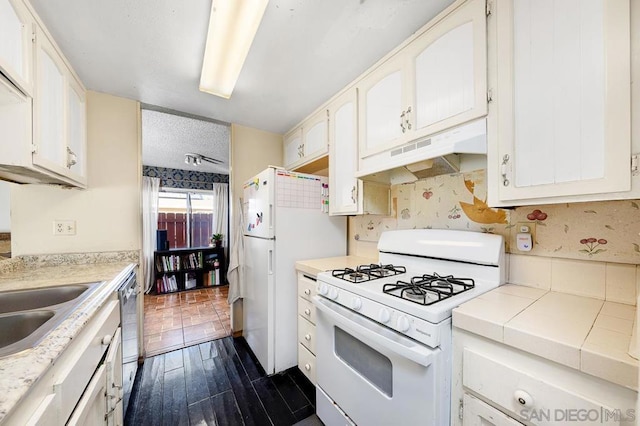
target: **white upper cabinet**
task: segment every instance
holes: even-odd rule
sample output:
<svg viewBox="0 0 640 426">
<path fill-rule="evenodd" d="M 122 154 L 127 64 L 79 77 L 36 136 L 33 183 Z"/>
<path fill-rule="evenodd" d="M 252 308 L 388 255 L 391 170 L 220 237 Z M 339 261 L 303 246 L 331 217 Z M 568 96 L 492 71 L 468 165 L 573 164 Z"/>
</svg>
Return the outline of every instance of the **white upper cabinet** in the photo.
<svg viewBox="0 0 640 426">
<path fill-rule="evenodd" d="M 360 109 L 359 116 L 360 159 L 363 159 L 416 139 L 427 136 L 487 114 L 486 66 L 486 12 L 484 0 L 472 0 L 460 4 L 443 17 L 427 27 L 425 31 L 357 83 Z"/>
<path fill-rule="evenodd" d="M 33 96 L 33 33 L 35 29 L 34 20 L 24 4 L 19 0 L 0 0 L 0 71 L 8 78 L 25 94 L 29 96 Z"/>
<path fill-rule="evenodd" d="M 329 163 L 329 214 L 336 215 L 357 214 L 362 213 L 362 200 L 359 196 L 362 192 L 362 180 L 355 178 L 358 157 L 357 152 L 357 89 L 351 89 L 331 103 L 328 108 L 329 112 L 329 138 L 330 142 Z"/>
<path fill-rule="evenodd" d="M 405 87 L 407 79 L 404 63 L 401 57 L 394 57 L 375 70 L 358 83 L 358 88 L 360 108 L 360 154 L 361 158 L 377 153 L 396 145 L 403 140 L 406 130 L 404 121 L 407 113 L 403 108 L 406 104 Z"/>
<path fill-rule="evenodd" d="M 286 134 L 284 140 L 284 166 L 288 169 L 294 169 L 318 159 L 328 153 L 328 132 L 327 111 L 323 109 L 306 119 L 303 123 Z"/>
<path fill-rule="evenodd" d="M 321 111 L 307 120 L 303 124 L 303 155 L 305 162 L 319 157 L 327 153 L 328 151 L 328 130 L 327 115 L 326 110 L 321 110 Z"/>
<path fill-rule="evenodd" d="M 301 159 L 303 155 L 302 146 L 302 128 L 298 127 L 289 132 L 284 138 L 284 160 L 285 168 L 290 169 L 290 166 L 296 163 Z"/>
<path fill-rule="evenodd" d="M 424 33 L 406 48 L 412 76 L 410 91 L 410 109 L 408 120 L 414 138 L 432 134 L 487 114 L 486 63 L 486 21 L 485 2 L 481 0 L 474 0 L 464 4 Z"/>
<path fill-rule="evenodd" d="M 36 88 L 34 102 L 34 143 L 33 164 L 78 183 L 82 186 L 86 184 L 86 112 L 85 91 L 69 69 L 53 44 L 44 32 L 38 29 L 36 36 Z"/>
<path fill-rule="evenodd" d="M 638 196 L 629 192 L 632 184 L 631 167 L 630 13 L 628 0 L 501 0 L 496 2 L 490 21 L 490 83 L 494 99 L 488 123 L 489 153 L 489 200 L 492 205 L 514 205 L 607 199 Z"/>
</svg>

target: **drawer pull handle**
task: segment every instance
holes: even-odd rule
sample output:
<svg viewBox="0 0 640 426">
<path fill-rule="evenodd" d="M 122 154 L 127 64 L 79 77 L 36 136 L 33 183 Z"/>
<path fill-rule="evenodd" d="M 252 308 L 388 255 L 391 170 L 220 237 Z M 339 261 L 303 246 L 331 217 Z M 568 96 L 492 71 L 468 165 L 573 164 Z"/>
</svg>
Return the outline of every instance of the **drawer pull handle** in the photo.
<svg viewBox="0 0 640 426">
<path fill-rule="evenodd" d="M 519 404 L 525 407 L 532 407 L 533 405 L 533 399 L 530 394 L 522 390 L 518 390 L 514 392 L 514 397 Z"/>
<path fill-rule="evenodd" d="M 312 340 L 311 339 L 311 335 L 309 334 L 307 334 L 303 337 L 308 341 Z"/>
<path fill-rule="evenodd" d="M 307 362 L 304 366 L 305 370 L 310 371 L 311 367 L 312 366 L 308 363 Z"/>
<path fill-rule="evenodd" d="M 304 292 L 304 294 L 309 295 L 311 294 L 311 290 L 309 289 L 305 289 Z"/>
<path fill-rule="evenodd" d="M 102 339 L 102 345 L 109 346 L 112 340 L 112 336 L 110 335 L 105 335 Z"/>
<path fill-rule="evenodd" d="M 304 313 L 309 316 L 311 312 L 309 308 L 308 308 L 304 310 Z"/>
</svg>

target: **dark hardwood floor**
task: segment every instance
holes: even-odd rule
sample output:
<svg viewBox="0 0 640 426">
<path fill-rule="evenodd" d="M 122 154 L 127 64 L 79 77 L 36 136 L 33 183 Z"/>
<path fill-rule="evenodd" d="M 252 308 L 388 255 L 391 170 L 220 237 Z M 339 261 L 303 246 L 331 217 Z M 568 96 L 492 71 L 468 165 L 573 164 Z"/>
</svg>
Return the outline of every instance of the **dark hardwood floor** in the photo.
<svg viewBox="0 0 640 426">
<path fill-rule="evenodd" d="M 244 339 L 227 337 L 222 339 L 203 343 L 146 359 L 143 366 L 138 371 L 124 425 L 260 425 L 292 425 L 315 414 L 315 388 L 296 367 L 272 376 L 266 376 Z"/>
</svg>

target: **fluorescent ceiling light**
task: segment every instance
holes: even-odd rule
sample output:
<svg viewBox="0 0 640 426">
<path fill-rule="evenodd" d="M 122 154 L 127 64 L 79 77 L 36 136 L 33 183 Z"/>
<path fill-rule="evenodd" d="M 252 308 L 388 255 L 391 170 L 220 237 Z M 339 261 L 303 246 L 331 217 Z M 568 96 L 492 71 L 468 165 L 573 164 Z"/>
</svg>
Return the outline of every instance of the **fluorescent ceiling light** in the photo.
<svg viewBox="0 0 640 426">
<path fill-rule="evenodd" d="M 268 0 L 213 0 L 211 11 L 200 83 L 199 90 L 228 99 L 230 98 L 247 55 L 268 4 Z"/>
</svg>

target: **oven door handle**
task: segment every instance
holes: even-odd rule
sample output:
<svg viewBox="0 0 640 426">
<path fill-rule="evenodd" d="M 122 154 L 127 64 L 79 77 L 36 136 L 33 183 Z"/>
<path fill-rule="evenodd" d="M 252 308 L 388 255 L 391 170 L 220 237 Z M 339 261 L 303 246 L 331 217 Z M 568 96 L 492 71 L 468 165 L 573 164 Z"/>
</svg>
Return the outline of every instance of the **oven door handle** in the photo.
<svg viewBox="0 0 640 426">
<path fill-rule="evenodd" d="M 422 366 L 427 367 L 433 362 L 433 358 L 440 352 L 440 349 L 432 349 L 372 321 L 343 307 L 318 296 L 316 296 L 312 299 L 317 310 L 326 315 L 337 325 L 365 340 L 365 341 L 374 342 L 388 350 L 393 352 Z"/>
</svg>

